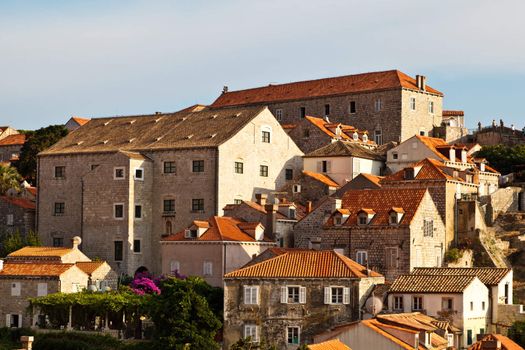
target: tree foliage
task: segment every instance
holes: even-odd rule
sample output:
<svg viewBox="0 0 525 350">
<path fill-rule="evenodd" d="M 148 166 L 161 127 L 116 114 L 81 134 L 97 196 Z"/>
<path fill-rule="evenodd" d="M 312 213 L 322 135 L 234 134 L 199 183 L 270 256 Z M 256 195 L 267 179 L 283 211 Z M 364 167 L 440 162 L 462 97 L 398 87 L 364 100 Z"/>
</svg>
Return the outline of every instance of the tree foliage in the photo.
<svg viewBox="0 0 525 350">
<path fill-rule="evenodd" d="M 17 169 L 11 166 L 7 165 L 0 165 L 0 195 L 4 195 L 9 189 L 14 189 L 18 191 L 20 190 L 20 184 L 22 181 L 22 176 L 18 173 Z"/>
<path fill-rule="evenodd" d="M 21 235 L 19 231 L 2 235 L 0 241 L 0 252 L 1 256 L 6 256 L 11 253 L 26 246 L 41 246 L 41 242 L 39 237 L 37 233 L 31 230 L 27 234 L 25 237 Z"/>
<path fill-rule="evenodd" d="M 231 345 L 229 350 L 276 350 L 276 347 L 273 345 L 268 345 L 266 341 L 263 338 L 261 341 L 257 342 L 252 342 L 251 336 L 246 338 L 239 339 L 236 343 L 235 343 Z"/>
<path fill-rule="evenodd" d="M 495 168 L 503 174 L 508 174 L 516 170 L 515 167 L 518 165 L 525 165 L 525 145 L 517 145 L 512 147 L 503 145 L 499 145 L 491 146 L 485 146 L 474 156 L 481 158 L 486 158 L 491 166 Z"/>
<path fill-rule="evenodd" d="M 509 330 L 508 333 L 509 338 L 511 339 L 523 347 L 525 347 L 525 321 L 520 321 L 522 322 L 515 322 Z"/>
<path fill-rule="evenodd" d="M 52 125 L 50 126 L 26 133 L 27 139 L 21 150 L 19 160 L 15 162 L 15 166 L 23 177 L 30 182 L 35 183 L 36 181 L 37 158 L 37 154 L 51 146 L 68 134 L 68 130 L 62 125 Z"/>
</svg>

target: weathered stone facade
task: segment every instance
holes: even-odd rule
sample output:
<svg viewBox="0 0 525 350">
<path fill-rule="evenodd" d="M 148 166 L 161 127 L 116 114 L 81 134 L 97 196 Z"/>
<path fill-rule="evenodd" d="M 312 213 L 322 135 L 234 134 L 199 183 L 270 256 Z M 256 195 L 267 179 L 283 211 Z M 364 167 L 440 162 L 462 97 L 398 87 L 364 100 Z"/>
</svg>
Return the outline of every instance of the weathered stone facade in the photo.
<svg viewBox="0 0 525 350">
<path fill-rule="evenodd" d="M 30 231 L 35 231 L 35 215 L 36 211 L 35 207 L 35 203 L 24 198 L 12 197 L 8 196 L 0 197 L 0 234 L 8 234 L 18 232 L 24 236 Z"/>
</svg>

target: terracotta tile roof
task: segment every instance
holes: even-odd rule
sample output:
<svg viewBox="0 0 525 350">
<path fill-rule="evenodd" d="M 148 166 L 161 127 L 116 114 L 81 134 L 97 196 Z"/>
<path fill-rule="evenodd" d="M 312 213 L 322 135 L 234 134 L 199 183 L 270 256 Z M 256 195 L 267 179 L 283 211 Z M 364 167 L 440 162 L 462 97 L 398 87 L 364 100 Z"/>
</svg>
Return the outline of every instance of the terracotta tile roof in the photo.
<svg viewBox="0 0 525 350">
<path fill-rule="evenodd" d="M 31 247 L 27 246 L 27 247 L 22 248 L 9 254 L 8 257 L 61 257 L 71 252 L 73 248 L 53 247 Z"/>
<path fill-rule="evenodd" d="M 435 159 L 426 158 L 412 165 L 411 167 L 405 168 L 393 174 L 386 176 L 382 181 L 383 184 L 394 181 L 408 181 L 405 177 L 405 170 L 411 168 L 422 167 L 417 173 L 414 180 L 450 180 L 462 182 L 466 182 L 462 178 L 449 175 L 449 173 L 454 173 L 457 169 L 450 167 L 446 166 L 443 162 Z"/>
<path fill-rule="evenodd" d="M 74 121 L 81 126 L 82 126 L 91 120 L 90 118 L 85 118 L 77 117 L 73 116 L 75 117 L 70 118 Z"/>
<path fill-rule="evenodd" d="M 20 145 L 24 145 L 24 144 L 26 140 L 26 135 L 24 134 L 13 134 L 15 135 L 10 135 L 2 139 L 0 139 L 0 146 L 9 146 Z"/>
<path fill-rule="evenodd" d="M 401 89 L 402 88 L 419 91 L 415 79 L 397 70 L 389 70 L 391 71 L 374 72 L 321 79 L 280 84 L 223 93 L 213 103 L 210 107 L 218 107 L 270 103 L 320 97 L 358 93 L 381 90 Z M 442 93 L 427 85 L 426 91 L 430 93 L 442 96 Z"/>
<path fill-rule="evenodd" d="M 364 177 L 370 181 L 378 186 L 381 186 L 381 182 L 384 178 L 384 176 L 379 176 L 371 174 L 363 173 L 359 174 Z"/>
<path fill-rule="evenodd" d="M 487 285 L 496 285 L 512 271 L 510 268 L 481 267 L 469 268 L 431 268 L 415 267 L 411 274 L 422 275 L 453 276 L 456 275 L 471 276 L 475 276 L 479 278 L 481 282 Z"/>
<path fill-rule="evenodd" d="M 30 193 L 35 196 L 37 195 L 37 188 L 35 187 L 31 187 L 32 186 L 24 188 Z"/>
<path fill-rule="evenodd" d="M 442 116 L 444 117 L 451 116 L 464 116 L 464 111 L 460 110 L 443 110 L 442 112 Z"/>
<path fill-rule="evenodd" d="M 328 186 L 338 188 L 340 184 L 338 184 L 328 176 L 324 174 L 312 172 L 310 171 L 303 171 L 303 174 L 316 180 Z"/>
<path fill-rule="evenodd" d="M 13 205 L 26 209 L 36 209 L 36 205 L 35 202 L 29 200 L 24 198 L 11 197 L 7 196 L 0 196 L 0 200 L 4 201 Z"/>
<path fill-rule="evenodd" d="M 388 189 L 383 188 L 374 190 L 348 190 L 342 197 L 342 208 L 349 210 L 351 214 L 342 226 L 353 226 L 357 225 L 359 212 L 364 209 L 370 210 L 376 213 L 368 225 L 369 227 L 389 225 L 389 215 L 393 207 L 402 208 L 405 212 L 399 223 L 400 226 L 409 225 L 419 206 L 426 192 L 426 189 L 418 189 L 402 188 Z M 333 220 L 331 217 L 326 224 L 328 226 L 333 226 Z"/>
<path fill-rule="evenodd" d="M 387 325 L 383 324 L 375 319 L 370 319 L 361 321 L 362 324 L 367 327 L 398 345 L 407 350 L 414 350 L 414 345 L 406 343 L 402 340 L 396 337 L 387 331 L 389 329 L 396 331 L 401 331 L 411 333 L 415 335 L 420 332 L 409 329 L 395 326 Z M 418 350 L 425 349 L 421 345 L 418 346 Z"/>
<path fill-rule="evenodd" d="M 93 119 L 88 123 L 69 134 L 48 149 L 40 153 L 41 156 L 61 154 L 80 153 L 95 153 L 125 151 L 139 152 L 166 149 L 179 149 L 217 147 L 229 139 L 263 111 L 266 107 L 246 107 L 242 108 L 230 108 L 218 109 L 211 111 L 206 109 L 199 112 L 179 112 L 167 114 L 100 118 Z"/>
<path fill-rule="evenodd" d="M 413 274 L 409 275 L 402 275 L 396 278 L 396 279 L 391 286 L 390 293 L 462 293 L 476 278 L 476 276 L 456 275 L 450 275 L 446 276 L 438 275 L 424 275 Z"/>
<path fill-rule="evenodd" d="M 333 339 L 335 340 L 331 340 L 320 343 L 308 345 L 308 349 L 311 350 L 352 350 L 352 349 L 337 339 Z"/>
<path fill-rule="evenodd" d="M 236 270 L 225 275 L 225 278 L 363 278 L 367 277 L 367 271 L 365 267 L 350 259 L 333 251 L 295 250 L 281 254 L 269 259 L 247 267 Z M 369 276 L 374 277 L 382 277 L 379 273 L 373 271 L 369 271 Z"/>
<path fill-rule="evenodd" d="M 337 141 L 329 144 L 311 152 L 303 156 L 307 158 L 322 157 L 355 157 L 367 159 L 383 161 L 385 160 L 384 156 L 370 149 L 359 144 L 359 143 L 343 141 Z"/>
<path fill-rule="evenodd" d="M 286 130 L 287 129 L 293 129 L 297 127 L 297 125 L 295 124 L 282 124 L 281 127 Z"/>
<path fill-rule="evenodd" d="M 5 277 L 11 277 L 16 276 L 20 277 L 27 276 L 50 276 L 57 277 L 61 275 L 68 270 L 74 266 L 74 264 L 52 264 L 30 263 L 4 263 L 3 269 L 0 272 L 0 278 Z"/>
<path fill-rule="evenodd" d="M 446 161 L 450 159 L 449 158 L 441 153 L 442 152 L 438 151 L 438 147 L 444 147 L 442 146 L 450 147 L 450 145 L 444 140 L 440 138 L 435 138 L 426 136 L 416 135 L 414 136 L 418 139 L 434 153 L 441 159 Z"/>
<path fill-rule="evenodd" d="M 105 262 L 103 261 L 92 261 L 90 262 L 78 262 L 77 261 L 76 266 L 87 274 L 91 276 L 92 273 L 102 266 Z"/>
<path fill-rule="evenodd" d="M 162 241 L 228 241 L 251 242 L 256 242 L 255 238 L 246 232 L 243 231 L 242 228 L 247 229 L 246 222 L 236 218 L 214 216 L 207 220 L 209 227 L 199 238 L 185 238 L 185 230 L 163 238 Z M 250 228 L 255 226 L 249 225 Z M 203 223 L 200 220 L 199 223 Z"/>
<path fill-rule="evenodd" d="M 512 340 L 507 337 L 500 334 L 487 334 L 479 341 L 478 341 L 468 348 L 470 350 L 484 350 L 495 349 L 492 347 L 487 347 L 483 346 L 483 341 L 501 341 L 501 350 L 524 350 L 524 348 L 519 345 Z"/>
<path fill-rule="evenodd" d="M 409 328 L 414 330 L 423 331 L 435 331 L 439 329 L 433 322 L 438 321 L 432 317 L 423 314 L 418 312 L 413 312 L 411 313 L 387 314 L 380 314 L 376 316 L 377 320 L 383 323 L 391 324 Z"/>
</svg>

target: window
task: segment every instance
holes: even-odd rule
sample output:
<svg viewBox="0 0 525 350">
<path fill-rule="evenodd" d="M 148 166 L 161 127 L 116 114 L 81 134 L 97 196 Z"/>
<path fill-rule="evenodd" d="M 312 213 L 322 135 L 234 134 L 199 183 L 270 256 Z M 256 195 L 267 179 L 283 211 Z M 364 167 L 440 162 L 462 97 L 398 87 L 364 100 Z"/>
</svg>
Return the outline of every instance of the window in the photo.
<svg viewBox="0 0 525 350">
<path fill-rule="evenodd" d="M 394 152 L 392 154 L 392 158 L 395 160 L 399 159 L 398 158 L 398 153 Z"/>
<path fill-rule="evenodd" d="M 12 214 L 7 214 L 6 217 L 6 225 L 11 226 L 15 225 L 14 224 L 14 215 Z"/>
<path fill-rule="evenodd" d="M 299 327 L 294 326 L 292 327 L 287 327 L 287 343 L 290 344 L 294 345 L 298 345 L 300 341 L 300 331 Z"/>
<path fill-rule="evenodd" d="M 349 105 L 349 113 L 351 114 L 355 114 L 356 112 L 356 103 L 355 101 L 351 101 Z"/>
<path fill-rule="evenodd" d="M 375 130 L 374 133 L 374 142 L 379 145 L 381 145 L 383 142 L 382 135 L 382 131 L 380 130 Z"/>
<path fill-rule="evenodd" d="M 433 101 L 429 101 L 428 110 L 428 111 L 430 114 L 434 114 L 434 103 Z"/>
<path fill-rule="evenodd" d="M 38 283 L 37 288 L 37 295 L 38 297 L 45 296 L 48 294 L 48 287 L 47 283 Z"/>
<path fill-rule="evenodd" d="M 423 309 L 423 297 L 419 296 L 413 296 L 412 299 L 412 311 L 424 310 Z"/>
<path fill-rule="evenodd" d="M 114 218 L 116 219 L 120 219 L 124 218 L 124 205 L 122 204 L 114 204 Z"/>
<path fill-rule="evenodd" d="M 332 287 L 331 290 L 331 303 L 334 304 L 341 304 L 343 301 L 343 288 L 341 287 Z"/>
<path fill-rule="evenodd" d="M 244 299 L 243 297 L 244 304 L 255 305 L 253 304 L 258 304 L 259 288 L 258 286 L 244 286 Z"/>
<path fill-rule="evenodd" d="M 285 169 L 285 179 L 288 180 L 293 180 L 293 169 Z"/>
<path fill-rule="evenodd" d="M 281 303 L 287 303 L 291 304 L 296 303 L 305 303 L 306 301 L 306 289 L 305 287 L 297 286 L 284 286 L 286 287 L 281 287 Z"/>
<path fill-rule="evenodd" d="M 424 237 L 433 237 L 433 221 L 434 220 L 426 218 L 428 219 L 424 219 L 424 223 L 423 232 Z"/>
<path fill-rule="evenodd" d="M 259 341 L 258 338 L 257 326 L 253 324 L 247 324 L 245 325 L 244 326 L 244 338 L 249 338 L 251 342 L 255 342 L 254 343 Z"/>
<path fill-rule="evenodd" d="M 198 236 L 198 230 L 196 229 L 186 229 L 185 232 L 185 238 L 197 238 Z"/>
<path fill-rule="evenodd" d="M 192 199 L 192 211 L 195 212 L 199 212 L 204 211 L 204 199 L 200 198 L 201 199 Z"/>
<path fill-rule="evenodd" d="M 289 218 L 292 219 L 296 219 L 296 209 L 291 207 L 289 209 Z"/>
<path fill-rule="evenodd" d="M 391 225 L 395 225 L 398 224 L 398 214 L 395 212 L 391 212 L 389 216 L 389 222 Z"/>
<path fill-rule="evenodd" d="M 263 177 L 268 177 L 268 166 L 266 165 L 260 165 L 260 176 Z"/>
<path fill-rule="evenodd" d="M 300 107 L 300 111 L 299 109 L 300 114 L 300 118 L 305 118 L 306 114 L 306 108 L 304 107 Z"/>
<path fill-rule="evenodd" d="M 303 138 L 309 138 L 310 134 L 310 130 L 306 128 L 306 129 L 303 130 Z"/>
<path fill-rule="evenodd" d="M 485 308 L 485 301 L 482 301 L 482 309 L 484 312 Z"/>
<path fill-rule="evenodd" d="M 176 212 L 175 211 L 175 200 L 173 199 L 167 199 L 163 200 L 163 212 L 168 213 Z"/>
<path fill-rule="evenodd" d="M 301 185 L 297 184 L 294 184 L 292 189 L 293 193 L 300 193 L 301 191 Z"/>
<path fill-rule="evenodd" d="M 142 217 L 142 205 L 135 205 L 135 212 L 134 217 L 137 219 L 141 219 Z"/>
<path fill-rule="evenodd" d="M 203 274 L 206 276 L 210 276 L 212 275 L 213 263 L 209 261 L 204 261 L 203 266 Z"/>
<path fill-rule="evenodd" d="M 64 215 L 65 211 L 65 203 L 63 202 L 55 202 L 54 205 L 54 215 L 56 216 L 60 216 Z"/>
<path fill-rule="evenodd" d="M 350 304 L 350 288 L 337 286 L 332 286 L 330 287 L 324 287 L 324 298 L 325 304 Z"/>
<path fill-rule="evenodd" d="M 239 174 L 243 174 L 243 163 L 241 162 L 235 162 L 235 173 Z"/>
<path fill-rule="evenodd" d="M 385 249 L 386 257 L 386 267 L 389 268 L 397 268 L 398 266 L 398 248 L 396 247 L 388 247 Z"/>
<path fill-rule="evenodd" d="M 92 171 L 96 169 L 99 165 L 100 164 L 93 164 L 92 163 L 91 168 Z"/>
<path fill-rule="evenodd" d="M 340 226 L 342 223 L 342 219 L 341 215 L 338 215 L 334 216 L 334 223 L 336 226 Z"/>
<path fill-rule="evenodd" d="M 359 225 L 366 225 L 368 222 L 368 218 L 366 214 L 360 214 L 358 217 L 358 221 Z"/>
<path fill-rule="evenodd" d="M 135 169 L 135 179 L 138 180 L 143 180 L 144 178 L 144 170 L 142 168 L 139 168 Z"/>
<path fill-rule="evenodd" d="M 415 97 L 411 97 L 410 100 L 410 110 L 415 111 L 416 109 L 416 99 Z"/>
<path fill-rule="evenodd" d="M 472 330 L 468 329 L 470 330 L 467 330 L 467 345 L 471 345 L 473 341 L 473 334 Z"/>
<path fill-rule="evenodd" d="M 114 241 L 114 260 L 117 261 L 122 261 L 123 259 L 123 241 Z"/>
<path fill-rule="evenodd" d="M 422 136 L 426 136 L 426 132 L 424 130 L 420 130 L 419 135 Z"/>
<path fill-rule="evenodd" d="M 449 347 L 453 347 L 454 345 L 454 334 L 452 334 L 448 333 L 447 336 L 447 344 Z"/>
<path fill-rule="evenodd" d="M 133 244 L 133 252 L 136 253 L 141 253 L 141 240 L 139 239 L 134 239 Z"/>
<path fill-rule="evenodd" d="M 367 263 L 368 258 L 367 251 L 365 250 L 358 250 L 356 253 L 356 262 L 362 265 L 366 265 Z"/>
<path fill-rule="evenodd" d="M 471 301 L 470 304 L 470 311 L 473 311 L 474 309 L 474 302 Z"/>
<path fill-rule="evenodd" d="M 282 109 L 276 109 L 275 114 L 276 114 L 276 118 L 278 121 L 282 121 L 282 117 L 283 113 Z"/>
<path fill-rule="evenodd" d="M 381 111 L 383 106 L 382 102 L 383 101 L 379 98 L 375 100 L 375 111 L 377 112 Z"/>
<path fill-rule="evenodd" d="M 53 247 L 63 247 L 64 241 L 65 240 L 61 237 L 53 237 Z"/>
<path fill-rule="evenodd" d="M 237 205 L 242 204 L 242 199 L 234 199 L 234 204 Z"/>
<path fill-rule="evenodd" d="M 325 160 L 323 160 L 322 163 L 322 172 L 324 173 L 328 172 L 329 164 L 329 162 Z"/>
<path fill-rule="evenodd" d="M 165 161 L 163 164 L 163 172 L 166 174 L 172 174 L 176 173 L 176 165 L 174 161 Z"/>
<path fill-rule="evenodd" d="M 330 106 L 329 104 L 325 104 L 324 109 L 324 115 L 326 116 L 330 115 Z"/>
<path fill-rule="evenodd" d="M 114 179 L 117 180 L 125 179 L 125 168 L 123 167 L 115 167 L 114 170 Z"/>
<path fill-rule="evenodd" d="M 7 314 L 8 318 L 8 324 L 7 326 L 11 328 L 17 328 L 21 327 L 22 323 L 22 320 L 21 315 L 15 314 Z"/>
<path fill-rule="evenodd" d="M 12 282 L 11 285 L 11 296 L 20 296 L 21 294 L 21 282 Z"/>
<path fill-rule="evenodd" d="M 445 311 L 452 311 L 453 309 L 453 299 L 451 298 L 442 298 L 442 310 Z"/>
<path fill-rule="evenodd" d="M 393 310 L 399 311 L 403 311 L 404 310 L 403 297 L 404 296 L 394 296 L 393 299 Z"/>
<path fill-rule="evenodd" d="M 169 221 L 166 221 L 165 226 L 165 234 L 168 235 L 172 234 L 172 225 L 171 221 L 167 220 Z"/>
<path fill-rule="evenodd" d="M 262 131 L 262 142 L 265 143 L 270 143 L 271 135 L 270 131 Z"/>
<path fill-rule="evenodd" d="M 65 166 L 56 166 L 54 169 L 54 177 L 57 179 L 61 179 L 65 178 Z"/>
<path fill-rule="evenodd" d="M 204 172 L 204 160 L 193 160 L 192 165 L 192 170 L 194 173 L 199 172 Z"/>
<path fill-rule="evenodd" d="M 178 261 L 170 261 L 170 271 L 171 273 L 180 272 L 180 262 Z"/>
<path fill-rule="evenodd" d="M 485 329 L 484 328 L 480 328 L 479 334 L 481 335 L 485 334 Z"/>
</svg>

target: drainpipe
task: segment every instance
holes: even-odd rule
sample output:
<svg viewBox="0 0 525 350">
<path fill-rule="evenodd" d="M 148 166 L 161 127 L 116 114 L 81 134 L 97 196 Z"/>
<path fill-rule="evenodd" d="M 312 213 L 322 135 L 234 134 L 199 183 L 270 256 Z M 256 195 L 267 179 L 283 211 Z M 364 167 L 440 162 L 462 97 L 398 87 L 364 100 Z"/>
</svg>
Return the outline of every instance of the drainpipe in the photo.
<svg viewBox="0 0 525 350">
<path fill-rule="evenodd" d="M 84 210 L 84 181 L 82 177 L 81 180 L 81 204 L 80 223 L 80 236 L 83 242 L 84 239 L 83 234 L 83 222 L 84 214 L 83 216 Z"/>
</svg>

